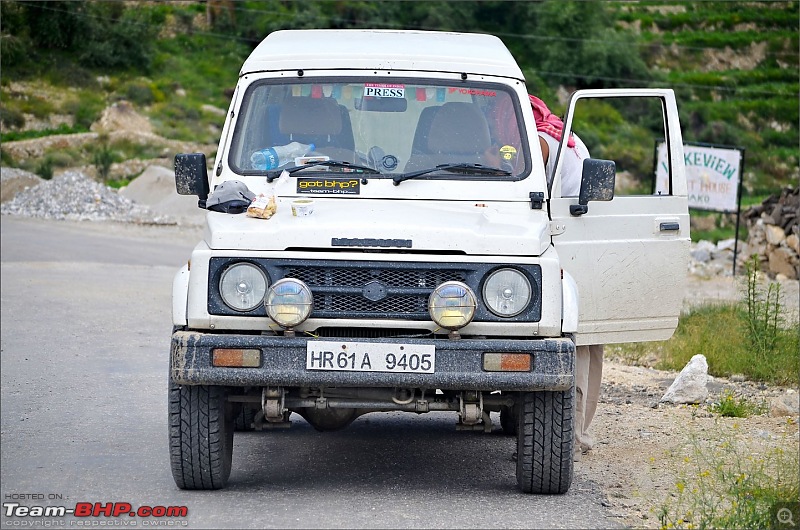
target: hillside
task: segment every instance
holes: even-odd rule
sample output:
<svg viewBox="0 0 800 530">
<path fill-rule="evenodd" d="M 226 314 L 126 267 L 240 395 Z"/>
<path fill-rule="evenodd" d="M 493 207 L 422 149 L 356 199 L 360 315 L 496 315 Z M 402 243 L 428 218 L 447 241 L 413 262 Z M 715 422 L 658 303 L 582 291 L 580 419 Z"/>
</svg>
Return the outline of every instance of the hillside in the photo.
<svg viewBox="0 0 800 530">
<path fill-rule="evenodd" d="M 799 179 L 798 162 L 798 2 L 692 2 L 680 1 L 602 2 L 306 2 L 249 1 L 245 2 L 107 2 L 2 2 L 2 78 L 0 82 L 0 118 L 2 165 L 27 169 L 47 178 L 68 167 L 87 166 L 101 179 L 122 185 L 143 169 L 143 164 L 119 164 L 132 159 L 158 159 L 167 165 L 175 153 L 175 141 L 188 143 L 212 156 L 239 65 L 259 39 L 272 30 L 287 27 L 396 27 L 491 32 L 503 38 L 526 72 L 529 90 L 545 97 L 557 112 L 563 110 L 563 97 L 577 87 L 669 86 L 678 92 L 685 140 L 738 146 L 746 148 L 745 204 L 753 204 Z M 135 136 L 102 134 L 98 123 L 105 109 L 122 102 L 148 117 L 152 134 Z M 53 139 L 46 148 L 29 152 L 12 149 L 17 141 L 38 137 L 87 133 L 98 132 L 82 142 Z"/>
</svg>

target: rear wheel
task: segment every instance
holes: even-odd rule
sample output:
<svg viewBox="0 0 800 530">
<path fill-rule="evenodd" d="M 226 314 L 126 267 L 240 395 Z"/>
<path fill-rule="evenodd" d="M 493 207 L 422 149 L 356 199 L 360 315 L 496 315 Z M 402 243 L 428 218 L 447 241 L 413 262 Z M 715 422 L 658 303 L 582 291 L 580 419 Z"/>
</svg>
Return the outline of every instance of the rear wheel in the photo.
<svg viewBox="0 0 800 530">
<path fill-rule="evenodd" d="M 569 489 L 573 476 L 574 418 L 574 387 L 568 391 L 554 392 L 525 392 L 520 394 L 517 404 L 518 410 L 517 421 L 517 461 L 516 468 L 518 485 L 524 493 L 551 494 L 563 494 Z"/>
<path fill-rule="evenodd" d="M 239 413 L 235 416 L 234 425 L 234 431 L 254 431 L 254 422 L 256 413 L 256 409 L 251 408 L 245 404 L 241 405 Z"/>
<path fill-rule="evenodd" d="M 514 406 L 503 406 L 500 411 L 500 422 L 503 432 L 508 435 L 517 435 L 517 430 L 518 414 L 517 412 L 518 408 L 515 404 Z"/>
<path fill-rule="evenodd" d="M 219 489 L 226 486 L 231 470 L 233 446 L 233 411 L 223 387 L 178 385 L 169 380 L 169 433 L 171 465 L 173 477 L 177 486 L 182 489 L 203 490 Z"/>
</svg>

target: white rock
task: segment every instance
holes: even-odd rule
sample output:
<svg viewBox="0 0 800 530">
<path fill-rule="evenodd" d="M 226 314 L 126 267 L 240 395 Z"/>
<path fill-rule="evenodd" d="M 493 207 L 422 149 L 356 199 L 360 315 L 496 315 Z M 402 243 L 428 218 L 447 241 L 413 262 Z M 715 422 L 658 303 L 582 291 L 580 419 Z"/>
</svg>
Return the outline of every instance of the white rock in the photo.
<svg viewBox="0 0 800 530">
<path fill-rule="evenodd" d="M 782 274 L 791 279 L 797 279 L 797 272 L 796 267 L 797 259 L 792 250 L 787 247 L 778 247 L 768 253 L 769 270 L 776 274 Z"/>
<path fill-rule="evenodd" d="M 770 403 L 770 416 L 776 417 L 785 416 L 797 416 L 800 412 L 800 394 L 787 392 L 787 393 L 773 399 Z"/>
<path fill-rule="evenodd" d="M 729 239 L 721 240 L 717 242 L 716 248 L 721 251 L 724 250 L 733 250 L 735 246 L 737 250 L 741 250 L 747 244 L 742 241 L 738 241 L 738 245 L 735 238 L 731 238 Z"/>
<path fill-rule="evenodd" d="M 690 252 L 692 258 L 698 262 L 705 263 L 711 260 L 712 254 L 716 249 L 716 245 L 706 240 L 702 240 L 695 244 Z"/>
<path fill-rule="evenodd" d="M 797 234 L 792 234 L 787 236 L 786 240 L 787 246 L 793 250 L 798 254 L 800 254 L 800 238 Z"/>
<path fill-rule="evenodd" d="M 775 225 L 766 225 L 766 239 L 768 243 L 775 246 L 779 245 L 782 241 L 786 239 L 786 234 L 784 230 L 780 227 Z"/>
<path fill-rule="evenodd" d="M 708 383 L 708 365 L 705 356 L 700 353 L 692 357 L 692 358 L 678 375 L 660 401 L 681 404 L 692 404 L 701 403 L 707 398 L 708 394 L 707 381 Z"/>
</svg>

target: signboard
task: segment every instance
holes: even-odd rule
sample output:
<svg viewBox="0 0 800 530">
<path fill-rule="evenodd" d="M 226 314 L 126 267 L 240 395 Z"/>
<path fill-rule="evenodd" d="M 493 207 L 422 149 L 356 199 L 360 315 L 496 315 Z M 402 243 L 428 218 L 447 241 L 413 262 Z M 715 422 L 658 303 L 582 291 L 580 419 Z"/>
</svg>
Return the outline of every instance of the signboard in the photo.
<svg viewBox="0 0 800 530">
<path fill-rule="evenodd" d="M 684 159 L 688 188 L 688 203 L 690 208 L 723 212 L 738 212 L 738 195 L 742 174 L 742 150 L 736 148 L 708 145 L 685 143 L 684 148 Z M 660 141 L 657 145 L 656 184 L 658 190 L 668 189 L 668 172 L 666 144 Z"/>
</svg>

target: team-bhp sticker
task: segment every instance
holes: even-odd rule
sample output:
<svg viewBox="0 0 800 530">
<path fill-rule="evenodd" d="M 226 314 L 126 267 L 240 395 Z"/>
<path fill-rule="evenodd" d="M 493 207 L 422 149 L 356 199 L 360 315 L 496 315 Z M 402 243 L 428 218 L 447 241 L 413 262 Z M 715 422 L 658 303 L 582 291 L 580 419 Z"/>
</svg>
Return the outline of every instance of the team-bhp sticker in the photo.
<svg viewBox="0 0 800 530">
<path fill-rule="evenodd" d="M 349 194 L 356 195 L 360 194 L 360 179 L 350 179 L 336 178 L 332 179 L 314 178 L 297 178 L 297 194 L 318 194 L 341 195 Z"/>
</svg>

